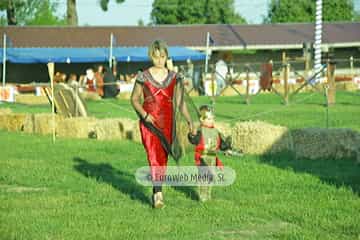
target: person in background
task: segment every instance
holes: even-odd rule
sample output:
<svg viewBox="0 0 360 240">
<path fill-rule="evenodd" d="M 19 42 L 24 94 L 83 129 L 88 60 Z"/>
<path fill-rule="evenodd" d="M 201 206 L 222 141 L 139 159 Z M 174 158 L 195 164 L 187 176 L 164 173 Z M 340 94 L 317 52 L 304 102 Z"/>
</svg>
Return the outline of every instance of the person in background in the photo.
<svg viewBox="0 0 360 240">
<path fill-rule="evenodd" d="M 97 72 L 95 73 L 96 83 L 96 90 L 100 97 L 103 97 L 104 95 L 104 67 L 103 65 L 99 65 L 97 68 Z"/>
<path fill-rule="evenodd" d="M 215 68 L 216 74 L 215 72 L 217 87 L 217 95 L 219 95 L 220 94 L 222 89 L 226 86 L 226 81 L 225 83 L 226 76 L 228 72 L 228 67 L 226 63 L 223 59 L 219 59 L 216 63 Z"/>
<path fill-rule="evenodd" d="M 67 83 L 69 86 L 75 89 L 79 87 L 79 84 L 77 80 L 77 75 L 73 73 L 72 72 L 69 76 Z"/>
<path fill-rule="evenodd" d="M 97 88 L 96 80 L 94 72 L 92 68 L 90 68 L 86 70 L 86 74 L 84 80 L 86 87 L 87 91 L 92 92 L 96 92 L 96 86 Z"/>
</svg>

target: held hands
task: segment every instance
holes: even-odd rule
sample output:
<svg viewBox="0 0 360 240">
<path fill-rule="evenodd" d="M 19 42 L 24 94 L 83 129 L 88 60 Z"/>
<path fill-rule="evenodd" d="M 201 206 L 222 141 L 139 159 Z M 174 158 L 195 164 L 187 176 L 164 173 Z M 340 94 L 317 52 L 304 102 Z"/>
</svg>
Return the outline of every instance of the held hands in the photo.
<svg viewBox="0 0 360 240">
<path fill-rule="evenodd" d="M 187 124 L 189 124 L 189 133 L 194 136 L 195 135 L 197 134 L 197 130 L 196 130 L 191 122 Z"/>
</svg>

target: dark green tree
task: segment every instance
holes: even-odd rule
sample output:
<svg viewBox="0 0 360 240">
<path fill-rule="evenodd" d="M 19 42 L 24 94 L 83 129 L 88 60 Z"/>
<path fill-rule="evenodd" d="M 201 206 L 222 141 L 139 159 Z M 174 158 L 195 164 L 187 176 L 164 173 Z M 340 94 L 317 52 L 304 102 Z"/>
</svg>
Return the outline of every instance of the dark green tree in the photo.
<svg viewBox="0 0 360 240">
<path fill-rule="evenodd" d="M 47 0 L 8 0 L 0 2 L 0 10 L 7 10 L 7 20 L 3 19 L 0 20 L 0 25 L 58 25 L 62 25 L 66 24 L 64 17 L 59 17 L 56 15 L 56 11 L 58 3 Z M 11 10 L 8 9 L 10 6 Z M 11 12 L 9 17 L 9 12 Z"/>
<path fill-rule="evenodd" d="M 316 6 L 314 0 L 299 0 L 295 1 L 291 0 L 272 0 L 269 5 L 269 9 L 267 17 L 263 21 L 271 23 L 294 22 L 315 22 L 315 10 Z M 353 2 L 352 0 L 339 0 L 333 1 L 327 0 L 323 2 L 323 21 L 353 21 L 356 15 L 355 14 Z"/>
<path fill-rule="evenodd" d="M 101 7 L 103 11 L 107 11 L 108 9 L 108 5 L 110 1 L 111 0 L 100 0 L 100 7 Z M 122 3 L 126 0 L 116 0 L 116 3 Z"/>
<path fill-rule="evenodd" d="M 162 0 L 154 0 L 152 7 L 151 18 L 153 24 L 213 24 L 242 23 L 246 23 L 245 19 L 238 14 L 234 11 L 234 0 Z"/>
</svg>

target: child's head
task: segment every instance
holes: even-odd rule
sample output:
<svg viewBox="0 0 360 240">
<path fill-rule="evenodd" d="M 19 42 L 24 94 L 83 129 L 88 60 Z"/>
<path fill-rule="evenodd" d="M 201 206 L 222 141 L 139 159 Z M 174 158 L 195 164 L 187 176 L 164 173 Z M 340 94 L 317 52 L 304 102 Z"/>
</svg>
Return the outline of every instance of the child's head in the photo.
<svg viewBox="0 0 360 240">
<path fill-rule="evenodd" d="M 212 127 L 213 126 L 215 122 L 215 118 L 212 110 L 210 106 L 206 105 L 202 105 L 199 109 L 200 115 L 200 121 L 201 125 L 204 125 Z"/>
<path fill-rule="evenodd" d="M 167 59 L 168 57 L 168 51 L 167 46 L 165 42 L 160 40 L 156 40 L 149 46 L 148 53 L 148 54 L 151 59 L 152 60 L 155 67 L 164 67 Z"/>
</svg>

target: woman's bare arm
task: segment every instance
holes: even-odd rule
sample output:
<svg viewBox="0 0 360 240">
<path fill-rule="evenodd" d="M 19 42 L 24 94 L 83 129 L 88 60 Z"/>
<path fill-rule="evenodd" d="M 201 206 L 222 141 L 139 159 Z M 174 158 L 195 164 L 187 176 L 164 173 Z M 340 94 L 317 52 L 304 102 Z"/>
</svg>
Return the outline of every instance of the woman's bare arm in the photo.
<svg viewBox="0 0 360 240">
<path fill-rule="evenodd" d="M 141 84 L 137 83 L 135 83 L 134 89 L 133 89 L 130 101 L 131 101 L 131 103 L 136 112 L 137 112 L 141 115 L 140 116 L 144 118 L 146 116 L 146 112 L 143 108 L 141 104 L 141 98 L 143 94 L 143 87 Z"/>
<path fill-rule="evenodd" d="M 186 104 L 184 100 L 184 94 L 186 94 L 182 91 L 184 91 L 183 86 L 179 85 L 176 89 L 176 97 L 177 95 L 176 102 L 177 100 L 176 105 L 177 107 L 183 115 L 189 125 L 190 131 L 194 131 L 193 125 L 193 121 L 192 120 Z M 182 83 L 177 83 L 180 84 Z"/>
</svg>

